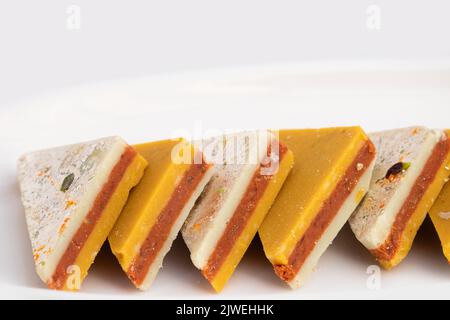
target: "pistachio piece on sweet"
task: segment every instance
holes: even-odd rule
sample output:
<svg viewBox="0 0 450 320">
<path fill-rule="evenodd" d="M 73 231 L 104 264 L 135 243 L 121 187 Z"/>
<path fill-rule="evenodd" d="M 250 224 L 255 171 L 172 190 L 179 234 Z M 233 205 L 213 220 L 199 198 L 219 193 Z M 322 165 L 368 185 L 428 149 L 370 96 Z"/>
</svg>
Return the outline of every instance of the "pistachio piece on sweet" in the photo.
<svg viewBox="0 0 450 320">
<path fill-rule="evenodd" d="M 69 189 L 73 182 L 75 177 L 73 173 L 71 173 L 65 177 L 61 186 L 60 191 L 65 192 Z"/>
<path fill-rule="evenodd" d="M 388 170 L 386 175 L 385 178 L 390 180 L 400 173 L 404 172 L 410 168 L 411 164 L 410 162 L 399 162 L 395 164 Z"/>
</svg>

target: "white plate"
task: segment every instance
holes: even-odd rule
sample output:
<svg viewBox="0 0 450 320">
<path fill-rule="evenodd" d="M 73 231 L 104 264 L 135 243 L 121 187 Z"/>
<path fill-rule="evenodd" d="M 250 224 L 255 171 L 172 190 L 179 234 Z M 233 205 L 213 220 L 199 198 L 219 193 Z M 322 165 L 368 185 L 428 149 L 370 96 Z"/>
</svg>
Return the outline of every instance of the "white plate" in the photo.
<svg viewBox="0 0 450 320">
<path fill-rule="evenodd" d="M 0 245 L 1 257 L 0 270 L 0 298 L 110 298 L 167 299 L 298 299 L 321 298 L 450 298 L 450 269 L 442 255 L 440 245 L 429 222 L 422 229 L 409 257 L 395 270 L 381 273 L 381 290 L 373 290 L 368 284 L 367 268 L 375 262 L 346 227 L 322 258 L 316 271 L 303 289 L 292 291 L 276 278 L 264 256 L 258 241 L 253 244 L 223 292 L 217 296 L 191 263 L 185 246 L 179 239 L 165 260 L 164 267 L 150 291 L 142 293 L 134 289 L 107 248 L 101 252 L 87 278 L 80 293 L 66 293 L 47 290 L 36 276 L 15 174 L 15 161 L 22 152 L 117 134 L 134 143 L 179 135 L 189 136 L 214 134 L 213 129 L 291 128 L 360 125 L 369 131 L 420 124 L 432 127 L 450 127 L 450 63 L 382 63 L 368 63 L 326 64 L 310 64 L 209 71 L 171 76 L 163 76 L 82 86 L 54 94 L 49 94 L 0 110 Z"/>
</svg>

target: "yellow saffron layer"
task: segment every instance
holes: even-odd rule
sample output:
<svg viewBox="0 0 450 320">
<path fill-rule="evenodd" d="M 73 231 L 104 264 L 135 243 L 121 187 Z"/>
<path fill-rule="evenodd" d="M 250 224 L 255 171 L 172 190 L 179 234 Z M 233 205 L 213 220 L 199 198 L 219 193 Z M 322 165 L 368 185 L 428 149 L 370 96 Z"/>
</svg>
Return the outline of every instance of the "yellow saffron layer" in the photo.
<svg viewBox="0 0 450 320">
<path fill-rule="evenodd" d="M 186 141 L 182 139 L 175 139 L 146 143 L 133 146 L 145 159 L 148 163 L 148 166 L 141 181 L 131 192 L 127 202 L 109 237 L 110 246 L 114 254 L 117 258 L 123 270 L 127 272 L 134 259 L 139 253 L 140 248 L 155 223 L 161 211 L 163 210 L 186 171 L 190 168 L 194 160 L 194 147 Z"/>
<path fill-rule="evenodd" d="M 259 231 L 260 236 L 267 258 L 275 265 L 287 265 L 290 256 L 296 245 L 306 231 L 317 214 L 321 209 L 323 202 L 329 197 L 343 177 L 351 164 L 369 138 L 360 127 L 345 127 L 341 128 L 311 129 L 305 130 L 280 130 L 280 140 L 294 153 L 295 163 L 291 172 Z"/>
</svg>

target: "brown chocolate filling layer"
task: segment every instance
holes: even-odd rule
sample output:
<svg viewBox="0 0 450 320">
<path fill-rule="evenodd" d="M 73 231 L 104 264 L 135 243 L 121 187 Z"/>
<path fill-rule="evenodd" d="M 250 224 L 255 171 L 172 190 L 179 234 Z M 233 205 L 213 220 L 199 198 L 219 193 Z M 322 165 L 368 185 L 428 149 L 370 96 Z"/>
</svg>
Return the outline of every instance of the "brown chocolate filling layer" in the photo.
<svg viewBox="0 0 450 320">
<path fill-rule="evenodd" d="M 209 258 L 207 265 L 202 271 L 203 276 L 211 282 L 214 278 L 230 253 L 236 241 L 244 230 L 258 203 L 263 196 L 273 176 L 260 174 L 261 168 L 270 166 L 270 162 L 269 164 L 262 164 L 259 169 L 255 172 L 245 193 L 228 224 L 222 236 L 218 242 L 212 254 Z M 286 146 L 280 143 L 278 153 L 279 160 L 280 164 L 288 150 Z M 269 145 L 268 154 L 270 155 L 271 151 Z"/>
<path fill-rule="evenodd" d="M 122 154 L 119 160 L 112 170 L 107 181 L 103 186 L 101 190 L 95 199 L 93 205 L 75 234 L 72 239 L 60 260 L 53 275 L 48 284 L 49 288 L 56 289 L 63 289 L 68 276 L 67 272 L 67 268 L 73 265 L 87 240 L 101 217 L 103 212 L 108 204 L 110 199 L 121 181 L 127 169 L 137 154 L 135 150 L 131 146 L 127 146 L 125 150 Z"/>
<path fill-rule="evenodd" d="M 443 164 L 450 150 L 450 140 L 447 136 L 447 139 L 440 141 L 435 147 L 432 153 L 420 175 L 416 181 L 400 211 L 397 215 L 387 240 L 378 248 L 370 251 L 379 260 L 389 261 L 389 260 L 393 259 L 401 244 L 402 235 L 408 223 L 413 215 L 426 192 L 434 180 L 439 170 Z"/>
<path fill-rule="evenodd" d="M 375 157 L 375 148 L 372 142 L 368 140 L 361 149 L 352 163 L 329 197 L 324 203 L 321 209 L 313 220 L 303 236 L 298 242 L 290 256 L 287 265 L 275 265 L 274 268 L 277 275 L 283 280 L 287 282 L 292 281 L 303 265 L 310 254 L 314 249 L 317 243 L 331 223 L 348 198 L 354 190 L 362 176 L 368 169 Z M 364 164 L 364 170 L 358 170 L 360 164 Z"/>
<path fill-rule="evenodd" d="M 130 266 L 127 274 L 131 281 L 138 286 L 142 284 L 146 276 L 151 265 L 154 261 L 168 237 L 173 226 L 180 215 L 184 207 L 201 181 L 211 165 L 203 162 L 202 164 L 192 164 L 186 172 L 174 191 L 171 197 L 166 205 L 159 215 L 157 221 L 153 226 L 143 243 L 138 254 Z"/>
</svg>

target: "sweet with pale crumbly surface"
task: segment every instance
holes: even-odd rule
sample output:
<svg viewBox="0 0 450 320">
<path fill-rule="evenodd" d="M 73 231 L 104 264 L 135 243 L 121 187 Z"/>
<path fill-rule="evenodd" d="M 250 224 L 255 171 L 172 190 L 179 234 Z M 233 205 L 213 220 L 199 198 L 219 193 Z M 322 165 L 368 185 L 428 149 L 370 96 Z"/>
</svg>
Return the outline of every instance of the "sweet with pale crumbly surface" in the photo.
<svg viewBox="0 0 450 320">
<path fill-rule="evenodd" d="M 251 132 L 215 138 L 212 155 L 221 154 L 227 159 L 223 165 L 219 165 L 215 174 L 191 213 L 183 229 L 183 237 L 191 252 L 191 258 L 194 264 L 217 292 L 222 290 L 233 273 L 246 251 L 289 172 L 292 166 L 293 160 L 292 153 L 268 132 L 259 133 Z M 262 165 L 268 153 L 277 158 Z M 215 143 L 223 138 L 225 144 L 218 148 Z M 269 167 L 276 162 L 277 169 L 271 172 Z M 254 161 L 244 161 L 252 156 Z M 252 139 L 253 136 L 258 136 L 258 139 Z"/>
<path fill-rule="evenodd" d="M 18 174 L 27 223 L 37 272 L 41 279 L 52 288 L 72 290 L 78 289 L 97 253 L 105 240 L 126 200 L 129 190 L 140 180 L 147 162 L 121 139 L 117 137 L 110 137 L 89 142 L 30 153 L 21 157 L 18 163 Z M 68 285 L 65 281 L 71 274 L 73 282 Z"/>
<path fill-rule="evenodd" d="M 422 127 L 413 127 L 370 134 L 377 148 L 379 153 L 368 195 L 350 220 L 350 224 L 357 238 L 375 257 L 383 267 L 390 269 L 399 264 L 407 255 L 411 247 L 416 234 L 426 215 L 443 186 L 450 173 L 445 168 L 450 160 L 450 153 L 449 140 L 446 134 L 439 130 L 432 130 Z"/>
</svg>

